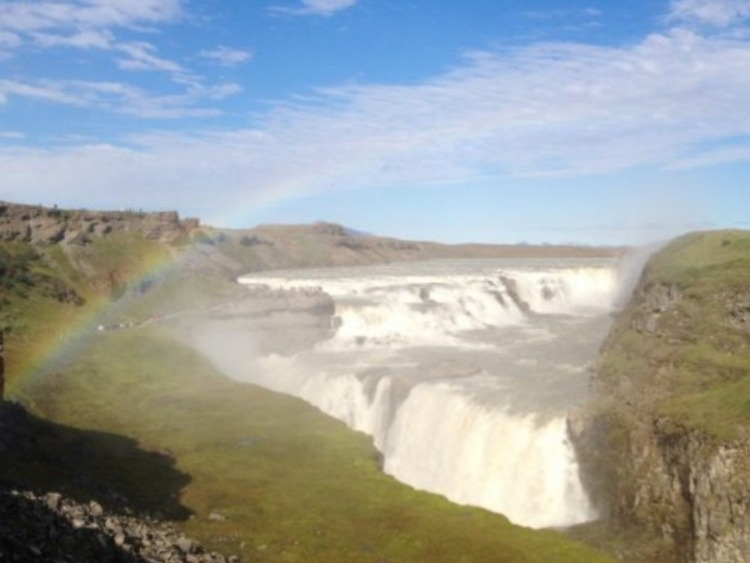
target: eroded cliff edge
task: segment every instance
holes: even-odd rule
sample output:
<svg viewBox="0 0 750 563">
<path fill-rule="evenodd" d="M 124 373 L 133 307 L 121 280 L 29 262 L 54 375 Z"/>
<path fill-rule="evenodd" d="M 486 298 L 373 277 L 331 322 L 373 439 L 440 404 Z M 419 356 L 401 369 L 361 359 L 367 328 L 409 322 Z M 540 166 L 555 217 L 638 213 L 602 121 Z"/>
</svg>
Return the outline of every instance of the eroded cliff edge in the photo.
<svg viewBox="0 0 750 563">
<path fill-rule="evenodd" d="M 730 563 L 750 560 L 750 231 L 720 231 L 690 234 L 675 240 L 651 257 L 629 303 L 618 316 L 602 350 L 587 404 L 570 417 L 570 430 L 589 492 L 607 525 L 637 542 L 639 560 Z"/>
</svg>

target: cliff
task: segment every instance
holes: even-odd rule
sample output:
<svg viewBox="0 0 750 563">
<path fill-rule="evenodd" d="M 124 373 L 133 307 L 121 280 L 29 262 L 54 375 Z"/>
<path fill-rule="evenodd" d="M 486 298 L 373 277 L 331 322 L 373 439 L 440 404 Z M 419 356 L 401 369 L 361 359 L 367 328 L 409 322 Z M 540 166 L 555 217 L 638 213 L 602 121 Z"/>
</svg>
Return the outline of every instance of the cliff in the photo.
<svg viewBox="0 0 750 563">
<path fill-rule="evenodd" d="M 686 235 L 674 241 L 650 258 L 630 302 L 618 316 L 603 348 L 592 382 L 591 396 L 587 404 L 571 417 L 570 428 L 589 491 L 610 529 L 627 535 L 636 544 L 637 561 L 721 562 L 750 561 L 750 406 L 750 232 L 724 231 Z"/>
<path fill-rule="evenodd" d="M 117 232 L 128 232 L 140 234 L 147 239 L 171 244 L 185 238 L 194 229 L 198 227 L 198 221 L 194 219 L 181 220 L 176 212 L 147 213 L 128 211 L 107 211 L 65 210 L 4 202 L 0 202 L 0 241 L 7 242 L 13 241 L 44 245 L 59 243 L 78 245 L 85 245 L 98 238 Z"/>
<path fill-rule="evenodd" d="M 264 225 L 248 229 L 226 229 L 201 226 L 197 219 L 181 219 L 175 211 L 149 213 L 130 211 L 107 211 L 73 210 L 0 202 L 0 243 L 14 243 L 32 246 L 37 249 L 61 247 L 69 257 L 75 269 L 93 270 L 87 263 L 87 255 L 97 252 L 89 248 L 103 240 L 116 239 L 109 250 L 115 252 L 126 237 L 130 245 L 137 238 L 166 247 L 182 271 L 216 274 L 231 277 L 251 271 L 297 268 L 354 265 L 440 258 L 499 257 L 611 256 L 621 249 L 594 247 L 468 244 L 458 245 L 409 241 L 357 233 L 339 225 L 323 222 L 310 225 Z"/>
</svg>

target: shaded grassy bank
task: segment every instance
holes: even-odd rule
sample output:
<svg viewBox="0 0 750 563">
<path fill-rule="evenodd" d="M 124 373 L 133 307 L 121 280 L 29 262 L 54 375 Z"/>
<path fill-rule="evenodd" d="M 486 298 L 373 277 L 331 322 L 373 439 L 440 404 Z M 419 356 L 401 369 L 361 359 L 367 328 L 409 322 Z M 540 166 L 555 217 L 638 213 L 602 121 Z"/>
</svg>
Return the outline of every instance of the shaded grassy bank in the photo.
<svg viewBox="0 0 750 563">
<path fill-rule="evenodd" d="M 55 423 L 87 431 L 106 432 L 134 441 L 141 449 L 174 458 L 174 471 L 155 471 L 149 465 L 128 462 L 102 464 L 98 487 L 108 487 L 153 512 L 163 511 L 165 500 L 158 491 L 175 491 L 175 478 L 181 479 L 177 501 L 190 516 L 182 522 L 187 532 L 210 548 L 240 555 L 247 561 L 605 561 L 609 559 L 552 531 L 531 531 L 509 524 L 505 518 L 481 510 L 456 506 L 435 495 L 417 492 L 382 474 L 370 439 L 348 429 L 298 400 L 229 381 L 198 356 L 157 329 L 142 328 L 99 334 L 88 348 L 61 373 L 41 373 L 17 386 L 18 397 L 33 397 L 36 411 Z"/>
</svg>

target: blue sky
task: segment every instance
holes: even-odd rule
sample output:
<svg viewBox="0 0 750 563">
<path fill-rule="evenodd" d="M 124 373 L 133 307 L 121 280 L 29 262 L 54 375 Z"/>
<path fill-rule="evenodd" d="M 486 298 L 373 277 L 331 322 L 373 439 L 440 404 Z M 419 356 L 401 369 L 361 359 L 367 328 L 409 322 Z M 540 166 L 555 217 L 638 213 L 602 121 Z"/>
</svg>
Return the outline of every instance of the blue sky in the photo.
<svg viewBox="0 0 750 563">
<path fill-rule="evenodd" d="M 329 220 L 374 233 L 406 238 L 457 241 L 637 244 L 700 228 L 750 228 L 750 0 L 652 0 L 575 2 L 560 0 L 268 0 L 0 0 L 0 199 L 35 204 L 112 209 L 174 209 L 212 225 L 234 227 Z"/>
</svg>

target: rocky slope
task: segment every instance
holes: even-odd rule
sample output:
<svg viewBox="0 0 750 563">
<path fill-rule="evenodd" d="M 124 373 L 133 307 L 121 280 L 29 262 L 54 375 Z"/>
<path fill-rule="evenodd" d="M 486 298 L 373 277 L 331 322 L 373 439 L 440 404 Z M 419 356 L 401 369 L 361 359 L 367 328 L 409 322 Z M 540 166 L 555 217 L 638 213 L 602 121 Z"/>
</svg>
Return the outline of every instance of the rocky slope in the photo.
<svg viewBox="0 0 750 563">
<path fill-rule="evenodd" d="M 692 234 L 674 241 L 651 258 L 628 306 L 620 313 L 605 344 L 592 384 L 592 395 L 587 405 L 571 418 L 570 429 L 590 492 L 610 527 L 630 536 L 635 560 L 719 563 L 750 561 L 750 395 L 750 233 L 737 231 Z"/>
<path fill-rule="evenodd" d="M 239 560 L 233 556 L 227 558 L 217 553 L 207 552 L 197 543 L 176 530 L 173 524 L 146 514 L 137 514 L 128 506 L 133 504 L 119 493 L 97 489 L 94 498 L 71 489 L 66 495 L 56 491 L 68 488 L 76 481 L 92 477 L 88 461 L 96 454 L 84 432 L 66 429 L 34 417 L 18 404 L 0 401 L 0 459 L 4 463 L 0 470 L 0 561 L 17 562 L 69 561 L 78 563 L 167 561 L 202 563 L 225 563 Z M 44 465 L 53 465 L 45 478 L 29 478 Z M 63 444 L 65 432 L 78 434 L 78 441 Z M 28 490 L 29 485 L 48 492 Z M 143 457 L 135 448 L 130 451 Z"/>
<path fill-rule="evenodd" d="M 176 212 L 146 213 L 131 211 L 107 211 L 65 210 L 4 202 L 0 202 L 0 241 L 28 242 L 37 245 L 60 243 L 84 245 L 97 238 L 119 231 L 137 233 L 150 240 L 155 240 L 166 243 L 174 243 L 186 237 L 199 225 L 196 219 L 180 220 Z"/>
<path fill-rule="evenodd" d="M 0 202 L 0 243 L 27 243 L 37 249 L 55 247 L 62 248 L 75 269 L 86 271 L 95 270 L 88 259 L 92 247 L 101 241 L 139 238 L 167 247 L 181 271 L 189 273 L 220 274 L 231 277 L 245 272 L 275 269 L 353 265 L 440 258 L 505 257 L 588 257 L 609 256 L 619 253 L 620 249 L 608 248 L 542 245 L 443 244 L 430 242 L 408 241 L 358 233 L 335 224 L 322 222 L 310 225 L 264 225 L 247 229 L 227 229 L 201 226 L 198 219 L 181 219 L 175 211 L 159 212 L 67 210 Z"/>
<path fill-rule="evenodd" d="M 110 562 L 137 563 L 159 562 L 202 563 L 232 563 L 240 561 L 236 556 L 225 557 L 215 552 L 206 552 L 199 544 L 180 533 L 170 524 L 135 516 L 108 513 L 95 501 L 80 503 L 54 492 L 39 494 L 30 491 L 0 490 L 0 560 L 15 562 L 49 562 L 93 563 Z"/>
</svg>

